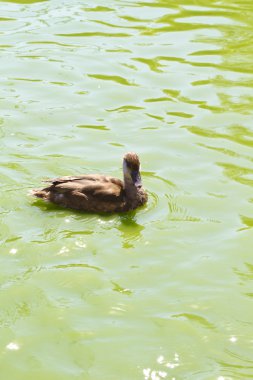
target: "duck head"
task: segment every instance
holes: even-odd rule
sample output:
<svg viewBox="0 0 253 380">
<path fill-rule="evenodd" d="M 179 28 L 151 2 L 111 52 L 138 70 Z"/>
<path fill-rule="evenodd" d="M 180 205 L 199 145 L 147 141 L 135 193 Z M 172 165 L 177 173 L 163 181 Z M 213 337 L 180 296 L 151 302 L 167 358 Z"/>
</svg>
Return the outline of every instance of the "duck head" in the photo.
<svg viewBox="0 0 253 380">
<path fill-rule="evenodd" d="M 133 152 L 129 152 L 124 155 L 123 160 L 123 168 L 125 187 L 127 191 L 127 188 L 135 188 L 136 190 L 141 188 L 142 184 L 140 172 L 140 163 L 139 158 L 137 154 Z"/>
</svg>

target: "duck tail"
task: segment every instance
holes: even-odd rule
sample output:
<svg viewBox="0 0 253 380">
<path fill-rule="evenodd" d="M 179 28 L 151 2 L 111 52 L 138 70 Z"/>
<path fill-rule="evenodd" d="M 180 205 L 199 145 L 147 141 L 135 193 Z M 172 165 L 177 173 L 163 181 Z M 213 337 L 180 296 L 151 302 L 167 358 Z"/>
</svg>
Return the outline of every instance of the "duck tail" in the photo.
<svg viewBox="0 0 253 380">
<path fill-rule="evenodd" d="M 33 189 L 29 191 L 28 194 L 28 195 L 33 196 L 44 199 L 47 199 L 48 197 L 48 193 L 43 189 Z"/>
</svg>

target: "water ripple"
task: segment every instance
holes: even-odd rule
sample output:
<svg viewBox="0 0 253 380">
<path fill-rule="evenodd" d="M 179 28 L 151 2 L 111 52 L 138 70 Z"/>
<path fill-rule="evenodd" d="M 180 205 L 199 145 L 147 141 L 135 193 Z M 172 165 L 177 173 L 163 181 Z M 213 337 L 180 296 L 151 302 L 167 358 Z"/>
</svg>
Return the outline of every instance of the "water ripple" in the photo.
<svg viewBox="0 0 253 380">
<path fill-rule="evenodd" d="M 79 268 L 84 269 L 82 268 L 94 269 L 98 271 L 102 272 L 102 269 L 95 266 L 89 265 L 90 264 L 78 263 L 69 263 L 67 264 L 62 264 L 56 265 L 52 268 L 59 269 L 66 269 Z"/>
<path fill-rule="evenodd" d="M 65 37 L 130 37 L 130 34 L 124 33 L 115 33 L 97 32 L 83 32 L 79 33 L 62 33 L 56 34 L 56 36 Z"/>
<path fill-rule="evenodd" d="M 120 76 L 113 75 L 109 75 L 93 74 L 88 74 L 89 77 L 102 80 L 108 81 L 112 81 L 122 85 L 131 86 L 137 86 L 137 84 L 129 82 L 128 80 Z"/>
</svg>

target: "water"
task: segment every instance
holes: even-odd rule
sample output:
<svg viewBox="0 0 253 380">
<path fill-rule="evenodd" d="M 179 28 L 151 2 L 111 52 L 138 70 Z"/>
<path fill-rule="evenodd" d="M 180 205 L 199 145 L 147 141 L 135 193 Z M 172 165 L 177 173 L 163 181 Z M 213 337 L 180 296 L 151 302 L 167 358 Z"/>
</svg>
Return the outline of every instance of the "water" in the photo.
<svg viewBox="0 0 253 380">
<path fill-rule="evenodd" d="M 253 377 L 252 301 L 253 153 L 252 107 L 253 103 L 252 34 L 253 5 L 251 0 L 231 1 L 184 0 L 176 1 L 155 0 L 143 1 L 46 1 L 0 1 L 1 126 L 1 201 L 1 272 L 0 319 L 1 325 L 0 358 L 1 378 L 8 380 L 130 380 L 188 379 L 207 380 L 249 379 Z M 136 151 L 141 156 L 143 181 L 149 193 L 149 205 L 132 214 L 107 216 L 82 214 L 48 205 L 27 196 L 28 189 L 40 186 L 43 178 L 63 175 L 99 172 L 121 177 L 121 157 L 128 150 Z"/>
</svg>

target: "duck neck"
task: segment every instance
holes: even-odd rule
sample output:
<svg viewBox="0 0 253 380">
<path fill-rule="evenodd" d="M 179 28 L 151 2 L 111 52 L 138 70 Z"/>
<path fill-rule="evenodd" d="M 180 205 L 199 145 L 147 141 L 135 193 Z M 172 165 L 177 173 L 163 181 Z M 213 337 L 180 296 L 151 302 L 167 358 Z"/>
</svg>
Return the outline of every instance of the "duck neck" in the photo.
<svg viewBox="0 0 253 380">
<path fill-rule="evenodd" d="M 139 190 L 135 182 L 134 184 L 133 174 L 129 169 L 124 159 L 123 164 L 123 168 L 124 184 L 124 188 L 127 200 L 127 203 L 131 203 L 131 205 L 135 205 L 135 204 L 138 199 L 138 194 Z M 140 183 L 140 176 L 139 171 L 135 173 L 136 178 L 136 182 L 138 179 Z M 138 185 L 140 185 L 139 182 Z"/>
<path fill-rule="evenodd" d="M 131 200 L 129 201 L 136 199 L 137 195 L 137 189 L 135 185 L 133 183 L 132 178 L 125 175 L 124 178 L 124 186 L 126 195 L 128 200 Z"/>
</svg>

